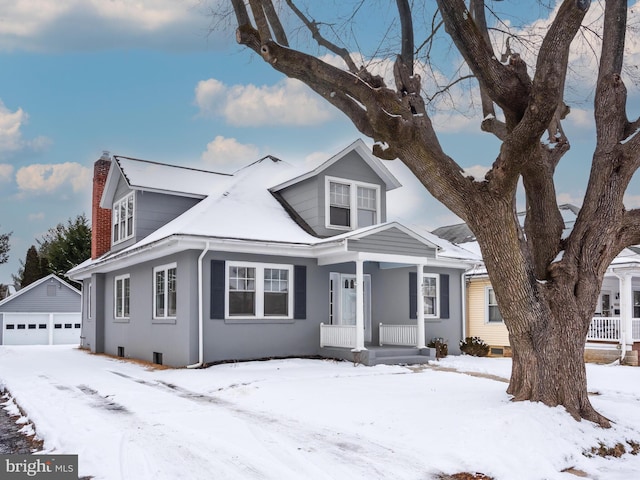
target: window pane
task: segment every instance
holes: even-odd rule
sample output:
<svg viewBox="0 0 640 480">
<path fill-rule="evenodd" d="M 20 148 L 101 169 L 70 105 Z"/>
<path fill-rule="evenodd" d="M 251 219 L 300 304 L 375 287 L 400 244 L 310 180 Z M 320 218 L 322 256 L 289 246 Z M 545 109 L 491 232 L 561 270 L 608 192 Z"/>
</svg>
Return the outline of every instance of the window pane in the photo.
<svg viewBox="0 0 640 480">
<path fill-rule="evenodd" d="M 366 209 L 371 210 L 376 210 L 376 190 L 371 188 L 362 187 L 358 187 L 357 191 L 358 203 L 358 208 Z"/>
<path fill-rule="evenodd" d="M 255 292 L 242 291 L 240 292 L 229 292 L 229 315 L 240 315 L 255 316 Z"/>
<path fill-rule="evenodd" d="M 122 279 L 118 279 L 115 284 L 116 290 L 116 294 L 115 317 L 122 317 L 123 313 L 123 296 Z"/>
<path fill-rule="evenodd" d="M 171 317 L 177 316 L 176 315 L 177 291 L 176 287 L 177 279 L 176 272 L 176 268 L 172 268 L 167 271 L 167 297 L 168 302 L 167 309 L 168 311 L 167 315 Z"/>
<path fill-rule="evenodd" d="M 155 279 L 155 296 L 156 306 L 155 317 L 165 317 L 165 296 L 164 292 L 165 280 L 165 271 L 161 270 L 156 272 Z"/>
<path fill-rule="evenodd" d="M 369 210 L 358 209 L 357 216 L 358 214 L 358 227 L 364 227 L 374 225 L 376 222 L 376 212 Z"/>
<path fill-rule="evenodd" d="M 275 293 L 265 292 L 264 297 L 264 312 L 265 316 L 288 316 L 288 293 Z"/>
<path fill-rule="evenodd" d="M 350 186 L 348 185 L 332 182 L 330 182 L 330 205 L 335 206 L 350 207 Z"/>
<path fill-rule="evenodd" d="M 124 292 L 123 297 L 124 295 L 123 303 L 124 301 L 123 309 L 123 313 L 125 317 L 129 317 L 130 313 L 130 278 L 125 278 L 124 281 Z"/>
<path fill-rule="evenodd" d="M 497 306 L 489 306 L 489 317 L 488 321 L 491 322 L 502 322 L 503 320 L 500 312 Z"/>
<path fill-rule="evenodd" d="M 350 209 L 332 206 L 330 208 L 330 219 L 329 221 L 330 225 L 343 226 L 349 227 L 351 225 L 350 218 Z"/>
</svg>

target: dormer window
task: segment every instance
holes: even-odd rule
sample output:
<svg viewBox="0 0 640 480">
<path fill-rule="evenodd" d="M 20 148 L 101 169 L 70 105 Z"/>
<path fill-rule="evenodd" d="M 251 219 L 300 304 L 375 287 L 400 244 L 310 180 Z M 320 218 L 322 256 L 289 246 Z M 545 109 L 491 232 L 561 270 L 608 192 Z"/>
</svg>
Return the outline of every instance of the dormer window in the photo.
<svg viewBox="0 0 640 480">
<path fill-rule="evenodd" d="M 327 177 L 326 182 L 327 199 L 326 204 L 326 224 L 327 228 L 350 230 L 364 227 L 380 223 L 380 187 L 376 185 L 334 178 Z"/>
<path fill-rule="evenodd" d="M 133 236 L 133 228 L 134 224 L 133 220 L 134 214 L 134 192 L 132 192 L 113 204 L 113 243 L 115 244 L 123 241 Z"/>
</svg>

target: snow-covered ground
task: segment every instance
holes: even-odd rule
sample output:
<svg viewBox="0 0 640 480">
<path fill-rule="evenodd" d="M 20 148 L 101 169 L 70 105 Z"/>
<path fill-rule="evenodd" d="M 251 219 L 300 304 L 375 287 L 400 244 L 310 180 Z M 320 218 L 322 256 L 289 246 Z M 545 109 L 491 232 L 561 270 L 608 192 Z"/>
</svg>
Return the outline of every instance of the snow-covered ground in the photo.
<svg viewBox="0 0 640 480">
<path fill-rule="evenodd" d="M 640 367 L 588 365 L 589 387 L 595 407 L 616 423 L 607 431 L 587 422 L 575 422 L 560 408 L 551 409 L 538 404 L 510 402 L 502 381 L 427 368 L 422 370 L 393 366 L 364 367 L 340 362 L 298 359 L 220 365 L 200 370 L 151 370 L 142 365 L 91 354 L 69 347 L 5 347 L 0 347 L 0 384 L 9 390 L 33 424 L 48 453 L 79 454 L 80 474 L 108 480 L 181 479 L 332 479 L 431 479 L 440 473 L 479 472 L 504 480 L 578 479 L 562 470 L 572 467 L 587 472 L 588 478 L 609 480 L 638 478 L 640 457 L 627 454 L 620 458 L 585 457 L 584 452 L 603 443 L 609 446 L 629 440 L 640 442 Z M 438 366 L 508 377 L 511 360 L 448 356 Z"/>
</svg>

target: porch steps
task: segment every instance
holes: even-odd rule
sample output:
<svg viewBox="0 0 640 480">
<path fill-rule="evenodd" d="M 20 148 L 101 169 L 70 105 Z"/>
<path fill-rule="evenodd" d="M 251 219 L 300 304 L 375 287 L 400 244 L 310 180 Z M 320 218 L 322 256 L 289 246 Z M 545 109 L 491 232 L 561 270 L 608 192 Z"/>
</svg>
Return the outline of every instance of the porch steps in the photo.
<svg viewBox="0 0 640 480">
<path fill-rule="evenodd" d="M 390 365 L 401 365 L 426 364 L 431 360 L 435 360 L 435 349 L 429 348 L 420 349 L 413 347 L 375 346 L 367 345 L 367 349 L 358 353 L 354 353 L 350 348 L 328 347 L 324 347 L 319 350 L 319 355 L 325 358 L 331 358 L 349 361 L 368 366 L 372 366 L 381 364 Z"/>
<path fill-rule="evenodd" d="M 435 356 L 430 356 L 430 349 L 421 349 L 409 347 L 385 347 L 383 348 L 374 348 L 369 351 L 368 365 L 400 365 L 425 364 L 435 359 Z"/>
</svg>

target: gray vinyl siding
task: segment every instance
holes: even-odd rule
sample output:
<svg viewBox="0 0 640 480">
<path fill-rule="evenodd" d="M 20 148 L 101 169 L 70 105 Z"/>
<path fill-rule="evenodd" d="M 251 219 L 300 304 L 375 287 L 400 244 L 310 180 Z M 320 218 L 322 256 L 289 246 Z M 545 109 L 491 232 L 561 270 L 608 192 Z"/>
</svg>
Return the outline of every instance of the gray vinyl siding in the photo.
<svg viewBox="0 0 640 480">
<path fill-rule="evenodd" d="M 430 258 L 435 258 L 435 249 L 427 246 L 423 243 L 405 233 L 397 228 L 392 228 L 370 235 L 360 239 L 348 239 L 348 250 L 351 251 L 375 253 L 385 253 L 392 254 L 422 256 Z"/>
<path fill-rule="evenodd" d="M 151 192 L 135 191 L 134 206 L 134 233 L 133 237 L 112 246 L 112 251 L 117 252 L 138 242 L 191 208 L 198 203 L 201 199 Z M 119 201 L 132 191 L 121 175 L 114 197 L 114 202 Z M 113 224 L 112 226 L 111 237 L 113 242 Z"/>
<path fill-rule="evenodd" d="M 313 230 L 316 234 L 324 229 L 324 198 L 320 195 L 322 188 L 318 185 L 325 180 L 314 177 L 291 186 L 280 192 L 283 198 Z"/>
<path fill-rule="evenodd" d="M 415 267 L 401 268 L 381 269 L 372 274 L 372 331 L 373 335 L 372 342 L 377 345 L 379 338 L 379 324 L 416 325 L 416 320 L 410 318 L 410 313 L 408 297 L 409 293 L 409 273 L 417 271 Z M 443 337 L 448 344 L 450 354 L 459 354 L 459 342 L 462 338 L 462 313 L 461 278 L 462 270 L 438 268 L 425 268 L 425 273 L 445 274 L 449 275 L 449 319 L 425 318 L 425 334 L 427 343 L 435 337 Z"/>
<path fill-rule="evenodd" d="M 106 274 L 102 291 L 105 299 L 103 307 L 104 315 L 103 335 L 104 339 L 104 352 L 111 355 L 118 355 L 118 347 L 124 347 L 126 357 L 136 358 L 151 362 L 155 351 L 163 354 L 163 364 L 173 366 L 184 366 L 195 362 L 197 358 L 198 311 L 197 306 L 197 260 L 198 252 L 188 251 Z M 176 263 L 177 285 L 177 314 L 175 319 L 159 320 L 153 318 L 153 268 L 173 263 Z M 126 274 L 130 275 L 130 316 L 128 320 L 114 319 L 114 277 Z"/>
<path fill-rule="evenodd" d="M 357 153 L 352 151 L 342 159 L 330 166 L 315 177 L 303 181 L 289 187 L 280 192 L 285 201 L 302 217 L 319 237 L 328 237 L 343 233 L 346 230 L 334 229 L 327 229 L 325 221 L 325 180 L 327 176 L 359 182 L 367 183 L 380 186 L 380 194 L 381 222 L 386 222 L 386 186 L 382 180 Z"/>
<path fill-rule="evenodd" d="M 0 306 L 0 312 L 31 313 L 67 313 L 80 312 L 81 308 L 81 296 L 78 292 L 74 291 L 54 278 L 38 285 Z M 48 295 L 48 290 L 49 286 L 53 286 L 51 292 L 55 295 Z"/>
<path fill-rule="evenodd" d="M 193 198 L 149 192 L 138 191 L 136 197 L 135 238 L 136 242 L 141 240 L 153 232 L 196 205 L 201 200 Z"/>
<path fill-rule="evenodd" d="M 204 300 L 205 310 L 204 329 L 204 347 L 206 363 L 230 360 L 243 360 L 276 357 L 303 356 L 317 355 L 319 347 L 319 325 L 321 321 L 327 322 L 329 317 L 328 290 L 329 275 L 321 272 L 314 259 L 238 254 L 213 252 L 206 255 L 204 262 Z M 211 319 L 210 311 L 211 279 L 211 260 L 238 261 L 306 266 L 306 306 L 307 318 L 296 320 L 283 320 L 257 319 L 253 320 Z"/>
</svg>

